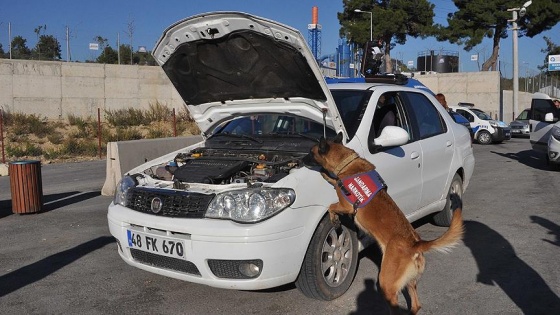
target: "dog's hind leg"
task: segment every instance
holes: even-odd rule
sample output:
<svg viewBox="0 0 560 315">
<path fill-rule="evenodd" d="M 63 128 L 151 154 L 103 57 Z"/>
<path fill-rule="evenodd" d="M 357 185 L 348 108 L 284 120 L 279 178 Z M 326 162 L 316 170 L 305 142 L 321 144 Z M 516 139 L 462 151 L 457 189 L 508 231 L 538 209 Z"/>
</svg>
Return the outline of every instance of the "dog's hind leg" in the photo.
<svg viewBox="0 0 560 315">
<path fill-rule="evenodd" d="M 407 284 L 407 290 L 411 300 L 411 314 L 413 315 L 417 314 L 421 307 L 418 297 L 417 288 L 417 281 L 418 280 L 414 279 Z"/>
</svg>

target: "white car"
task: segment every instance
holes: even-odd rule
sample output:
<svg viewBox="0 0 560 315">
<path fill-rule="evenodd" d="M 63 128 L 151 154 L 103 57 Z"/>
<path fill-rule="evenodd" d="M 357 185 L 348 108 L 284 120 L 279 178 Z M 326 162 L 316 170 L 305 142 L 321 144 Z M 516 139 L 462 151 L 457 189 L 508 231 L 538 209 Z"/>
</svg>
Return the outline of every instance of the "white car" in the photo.
<svg viewBox="0 0 560 315">
<path fill-rule="evenodd" d="M 532 99 L 531 105 L 530 126 L 530 141 L 532 148 L 536 151 L 545 153 L 547 162 L 552 170 L 560 170 L 560 109 L 556 108 L 551 98 L 547 94 L 541 93 L 534 93 Z"/>
<path fill-rule="evenodd" d="M 431 215 L 436 224 L 448 226 L 453 214 L 448 196 L 453 193 L 462 195 L 472 176 L 475 162 L 468 130 L 454 122 L 430 92 L 388 83 L 343 83 L 327 85 L 304 38 L 297 30 L 270 20 L 235 12 L 218 12 L 199 15 L 177 22 L 166 30 L 154 49 L 154 56 L 183 98 L 190 113 L 202 131 L 205 141 L 168 154 L 130 170 L 117 186 L 114 201 L 108 206 L 108 223 L 111 234 L 117 239 L 119 256 L 128 264 L 155 273 L 178 279 L 226 289 L 257 290 L 293 283 L 308 297 L 330 300 L 342 295 L 352 283 L 357 267 L 359 250 L 370 240 L 357 230 L 350 219 L 338 229 L 332 225 L 327 214 L 327 207 L 337 200 L 335 190 L 321 176 L 317 170 L 304 166 L 302 160 L 321 136 L 333 137 L 342 132 L 346 145 L 374 163 L 388 186 L 388 191 L 410 221 Z M 371 125 L 380 115 L 376 105 L 383 94 L 388 109 L 393 109 L 397 119 L 391 128 L 385 128 L 378 137 L 379 124 Z"/>
<path fill-rule="evenodd" d="M 450 106 L 449 108 L 453 111 L 458 113 L 465 117 L 470 122 L 474 135 L 474 139 L 480 144 L 484 145 L 494 143 L 500 143 L 506 140 L 511 140 L 511 129 L 505 122 L 492 119 L 491 116 L 479 109 L 475 108 L 473 104 L 469 103 L 461 103 L 457 106 Z"/>
</svg>

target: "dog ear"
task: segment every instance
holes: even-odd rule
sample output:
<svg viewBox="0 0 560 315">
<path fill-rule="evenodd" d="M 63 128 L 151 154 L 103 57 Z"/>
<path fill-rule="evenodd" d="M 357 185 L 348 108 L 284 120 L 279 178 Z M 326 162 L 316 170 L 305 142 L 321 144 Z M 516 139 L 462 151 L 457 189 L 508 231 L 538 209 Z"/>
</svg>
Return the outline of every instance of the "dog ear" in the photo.
<svg viewBox="0 0 560 315">
<path fill-rule="evenodd" d="M 341 133 L 340 131 L 334 139 L 333 142 L 336 143 L 342 143 L 343 137 L 342 131 Z"/>
<path fill-rule="evenodd" d="M 326 139 L 323 137 L 321 137 L 319 142 L 318 149 L 319 154 L 323 155 L 327 153 L 329 149 L 329 146 Z"/>
</svg>

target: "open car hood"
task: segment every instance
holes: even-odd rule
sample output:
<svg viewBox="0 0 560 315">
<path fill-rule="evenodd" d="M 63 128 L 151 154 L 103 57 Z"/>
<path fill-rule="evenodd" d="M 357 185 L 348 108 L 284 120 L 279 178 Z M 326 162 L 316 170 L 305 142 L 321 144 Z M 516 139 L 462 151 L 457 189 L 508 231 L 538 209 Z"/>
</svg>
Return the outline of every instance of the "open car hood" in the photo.
<svg viewBox="0 0 560 315">
<path fill-rule="evenodd" d="M 271 112 L 292 114 L 305 117 L 322 123 L 325 119 L 328 126 L 346 135 L 340 116 L 318 65 L 301 33 L 295 29 L 277 22 L 239 12 L 212 12 L 191 17 L 178 22 L 166 29 L 153 50 L 153 56 L 169 78 L 184 101 L 192 117 L 202 131 L 206 133 L 217 124 L 236 115 Z"/>
</svg>

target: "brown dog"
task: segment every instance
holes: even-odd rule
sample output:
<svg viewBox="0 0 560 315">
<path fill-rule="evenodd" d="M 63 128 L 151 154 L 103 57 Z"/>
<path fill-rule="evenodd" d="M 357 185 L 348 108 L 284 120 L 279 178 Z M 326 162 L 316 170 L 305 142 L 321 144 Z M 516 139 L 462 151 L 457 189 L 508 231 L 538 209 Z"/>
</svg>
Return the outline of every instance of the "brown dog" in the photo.
<svg viewBox="0 0 560 315">
<path fill-rule="evenodd" d="M 360 180 L 349 188 L 343 185 L 340 179 L 349 178 L 354 175 L 375 170 L 375 165 L 360 157 L 352 150 L 341 144 L 341 136 L 334 141 L 328 141 L 321 139 L 320 143 L 312 148 L 310 153 L 306 158 L 306 162 L 314 162 L 320 165 L 326 170 L 335 175 L 335 179 L 322 172 L 323 177 L 335 187 L 339 201 L 329 206 L 329 214 L 332 222 L 339 225 L 338 214 L 354 214 L 357 226 L 375 238 L 383 253 L 379 276 L 379 285 L 391 309 L 392 314 L 399 312 L 398 301 L 398 293 L 406 286 L 411 299 L 410 313 L 416 314 L 421 306 L 418 299 L 417 290 L 417 282 L 423 272 L 425 265 L 425 260 L 423 253 L 433 249 L 446 252 L 461 240 L 463 233 L 463 227 L 461 209 L 457 208 L 454 213 L 450 228 L 439 238 L 431 241 L 425 241 L 421 239 L 407 219 L 383 187 L 375 194 L 366 186 L 358 190 L 358 194 L 371 195 L 369 202 L 363 198 L 356 197 L 356 202 L 345 198 L 350 194 L 354 195 L 356 187 L 365 181 Z"/>
</svg>

